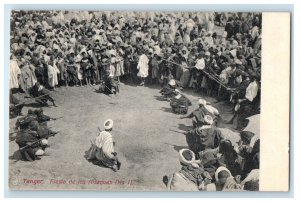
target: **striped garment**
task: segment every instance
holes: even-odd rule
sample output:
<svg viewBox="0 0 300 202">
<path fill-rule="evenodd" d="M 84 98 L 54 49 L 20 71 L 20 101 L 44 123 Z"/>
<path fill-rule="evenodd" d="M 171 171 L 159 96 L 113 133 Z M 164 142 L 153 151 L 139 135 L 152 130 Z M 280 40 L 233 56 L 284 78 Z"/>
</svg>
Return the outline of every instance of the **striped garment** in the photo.
<svg viewBox="0 0 300 202">
<path fill-rule="evenodd" d="M 115 157 L 112 153 L 114 152 L 114 148 L 113 141 L 112 137 L 110 133 L 106 131 L 102 131 L 99 135 L 95 140 L 95 142 L 94 146 L 96 146 L 95 152 L 95 156 L 97 160 L 104 164 L 104 165 L 108 167 L 113 167 L 111 166 L 115 165 Z"/>
</svg>

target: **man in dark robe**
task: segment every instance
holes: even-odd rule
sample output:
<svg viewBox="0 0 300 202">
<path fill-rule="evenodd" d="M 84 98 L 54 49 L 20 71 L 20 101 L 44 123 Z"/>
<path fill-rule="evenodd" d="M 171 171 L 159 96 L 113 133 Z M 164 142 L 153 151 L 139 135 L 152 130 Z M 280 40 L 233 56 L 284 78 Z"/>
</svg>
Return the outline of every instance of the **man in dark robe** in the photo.
<svg viewBox="0 0 300 202">
<path fill-rule="evenodd" d="M 110 71 L 109 62 L 108 64 L 107 59 L 103 59 L 102 61 L 102 65 L 104 72 L 104 81 L 101 85 L 100 83 L 99 91 L 102 92 L 107 95 L 114 94 L 120 93 L 119 92 L 119 90 L 118 83 L 117 83 L 112 75 L 110 75 Z"/>
<path fill-rule="evenodd" d="M 175 97 L 171 99 L 170 104 L 174 113 L 179 114 L 186 114 L 188 112 L 188 108 L 191 104 L 191 102 L 187 97 L 182 94 L 181 94 L 179 90 L 175 89 L 175 93 L 176 95 Z"/>
<path fill-rule="evenodd" d="M 51 120 L 56 120 L 56 118 L 53 118 L 49 116 L 44 114 L 43 111 L 43 109 L 41 108 L 39 109 L 33 111 L 33 112 L 37 117 L 37 121 L 40 123 L 44 123 Z"/>
<path fill-rule="evenodd" d="M 40 136 L 37 131 L 39 126 L 39 125 L 37 121 L 32 121 L 30 124 L 28 129 L 24 130 L 22 130 L 17 133 L 16 140 L 15 140 L 19 147 L 22 156 L 22 160 L 28 161 L 32 161 L 40 159 L 39 155 L 40 156 L 42 156 L 46 147 L 48 143 L 48 141 Z"/>
<path fill-rule="evenodd" d="M 169 81 L 167 85 L 160 90 L 161 95 L 168 99 L 174 98 L 176 95 L 175 91 L 178 87 L 178 85 L 177 85 L 175 80 L 173 79 Z"/>
<path fill-rule="evenodd" d="M 31 89 L 31 93 L 34 97 L 38 97 L 35 100 L 35 101 L 44 106 L 48 106 L 47 101 L 48 101 L 52 102 L 53 106 L 57 107 L 56 103 L 55 105 L 55 100 L 50 96 L 50 92 L 43 86 L 38 82 L 36 82 L 34 86 Z"/>
<path fill-rule="evenodd" d="M 247 131 L 243 131 L 240 133 L 241 137 L 241 144 L 239 148 L 239 154 L 244 158 L 243 165 L 242 179 L 246 177 L 246 176 L 251 170 L 255 169 L 259 169 L 260 161 L 260 140 L 258 136 L 251 132 Z"/>
<path fill-rule="evenodd" d="M 78 85 L 80 82 L 78 78 L 77 69 L 76 71 L 76 66 L 74 58 L 73 53 L 69 56 L 67 67 L 67 70 L 66 70 L 68 74 L 68 83 L 74 85 Z"/>
<path fill-rule="evenodd" d="M 36 121 L 37 119 L 37 115 L 32 111 L 34 110 L 29 109 L 27 115 L 18 119 L 17 120 L 15 126 L 16 129 L 20 128 L 21 130 L 26 129 L 28 129 L 29 125 L 32 121 Z"/>
<path fill-rule="evenodd" d="M 22 115 L 22 110 L 24 106 L 24 102 L 20 103 L 20 102 L 10 91 L 10 104 L 9 106 L 10 118 L 14 118 L 18 116 Z"/>
<path fill-rule="evenodd" d="M 206 106 L 207 104 L 206 100 L 200 99 L 198 103 L 199 104 L 199 108 L 195 110 L 191 113 L 189 115 L 180 117 L 180 119 L 190 118 L 192 119 L 194 128 L 203 126 L 203 123 L 205 123 L 204 119 L 206 115 L 210 115 L 213 119 L 216 119 L 216 117 L 211 111 L 210 112 Z"/>
<path fill-rule="evenodd" d="M 224 138 L 220 130 L 216 128 L 217 127 L 211 125 L 213 122 L 212 116 L 206 115 L 204 119 L 204 121 L 203 126 L 199 127 L 196 128 L 187 132 L 186 136 L 186 140 L 189 147 L 197 156 L 200 154 L 198 153 L 207 149 L 213 149 L 218 147 L 220 143 Z"/>
</svg>

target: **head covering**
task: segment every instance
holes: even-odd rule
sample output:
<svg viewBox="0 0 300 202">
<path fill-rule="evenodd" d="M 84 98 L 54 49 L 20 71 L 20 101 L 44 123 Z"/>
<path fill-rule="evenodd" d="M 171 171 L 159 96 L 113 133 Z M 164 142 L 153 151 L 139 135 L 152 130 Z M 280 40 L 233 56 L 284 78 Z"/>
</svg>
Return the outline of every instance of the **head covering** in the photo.
<svg viewBox="0 0 300 202">
<path fill-rule="evenodd" d="M 225 30 L 222 35 L 223 38 L 226 38 L 227 36 L 227 32 Z"/>
<path fill-rule="evenodd" d="M 45 151 L 44 153 L 44 150 L 40 149 L 38 149 L 35 153 L 36 156 L 40 156 L 44 155 Z"/>
<path fill-rule="evenodd" d="M 48 145 L 48 140 L 46 139 L 42 139 L 40 143 L 42 146 Z"/>
<path fill-rule="evenodd" d="M 176 84 L 175 80 L 173 79 L 171 79 L 168 84 L 171 86 L 175 86 Z"/>
<path fill-rule="evenodd" d="M 223 166 L 221 166 L 216 170 L 215 175 L 215 179 L 217 183 L 219 181 L 219 177 L 218 176 L 221 171 L 227 171 L 232 178 L 232 175 L 230 171 L 225 167 Z"/>
<path fill-rule="evenodd" d="M 212 125 L 213 123 L 213 118 L 209 115 L 205 115 L 204 119 L 205 123 L 209 124 L 207 125 Z"/>
<path fill-rule="evenodd" d="M 103 67 L 104 65 L 108 65 L 108 64 L 107 60 L 109 59 L 105 58 L 103 60 L 102 58 L 102 63 Z"/>
<path fill-rule="evenodd" d="M 234 49 L 230 51 L 231 55 L 234 57 L 236 57 L 237 50 L 235 49 Z"/>
<path fill-rule="evenodd" d="M 114 27 L 114 29 L 120 29 L 120 25 L 118 24 L 117 23 Z"/>
<path fill-rule="evenodd" d="M 252 138 L 255 134 L 251 132 L 247 131 L 241 131 L 240 135 L 242 140 L 244 143 L 244 144 L 248 145 L 246 144 L 250 144 Z"/>
<path fill-rule="evenodd" d="M 39 125 L 38 121 L 32 121 L 30 122 L 28 128 L 29 126 L 29 129 L 33 130 L 37 130 Z"/>
<path fill-rule="evenodd" d="M 34 112 L 35 114 L 39 114 L 43 112 L 43 109 L 41 107 L 40 109 L 34 110 Z"/>
<path fill-rule="evenodd" d="M 235 64 L 242 65 L 243 63 L 238 59 L 236 59 L 234 60 Z"/>
<path fill-rule="evenodd" d="M 180 90 L 176 89 L 173 91 L 177 94 L 180 94 L 181 93 Z"/>
<path fill-rule="evenodd" d="M 198 102 L 199 105 L 206 105 L 207 104 L 206 100 L 205 100 L 201 98 L 200 98 Z"/>
<path fill-rule="evenodd" d="M 199 165 L 194 161 L 196 160 L 194 152 L 188 149 L 181 149 L 179 152 L 179 159 L 182 164 L 187 165 L 192 165 L 194 167 L 199 167 Z"/>
<path fill-rule="evenodd" d="M 113 126 L 113 120 L 111 119 L 109 119 L 104 122 L 104 126 L 105 130 L 108 130 L 112 128 Z"/>
<path fill-rule="evenodd" d="M 153 53 L 154 52 L 152 48 L 151 47 L 148 51 L 149 53 Z"/>
</svg>

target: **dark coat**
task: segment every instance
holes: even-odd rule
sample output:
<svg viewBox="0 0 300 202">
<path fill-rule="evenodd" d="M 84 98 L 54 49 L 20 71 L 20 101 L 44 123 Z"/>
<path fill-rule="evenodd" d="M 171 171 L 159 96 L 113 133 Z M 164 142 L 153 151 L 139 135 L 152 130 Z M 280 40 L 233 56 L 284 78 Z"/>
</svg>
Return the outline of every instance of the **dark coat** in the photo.
<svg viewBox="0 0 300 202">
<path fill-rule="evenodd" d="M 218 147 L 220 142 L 224 139 L 224 138 L 220 130 L 213 126 L 210 127 L 212 128 L 208 128 L 202 129 L 202 127 L 199 127 L 195 129 L 189 131 L 186 136 L 186 140 L 189 147 L 195 154 L 197 154 L 202 151 L 204 151 L 206 149 L 213 149 Z"/>
</svg>

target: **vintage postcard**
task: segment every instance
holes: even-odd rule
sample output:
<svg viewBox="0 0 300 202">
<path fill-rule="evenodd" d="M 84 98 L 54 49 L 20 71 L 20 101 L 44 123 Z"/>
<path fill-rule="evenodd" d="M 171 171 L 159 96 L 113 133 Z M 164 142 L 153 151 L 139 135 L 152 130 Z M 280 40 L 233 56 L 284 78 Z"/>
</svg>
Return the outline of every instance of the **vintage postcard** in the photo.
<svg viewBox="0 0 300 202">
<path fill-rule="evenodd" d="M 12 10 L 10 17 L 10 36 L 9 119 L 9 186 L 10 190 L 86 190 L 111 191 L 289 191 L 289 96 L 290 50 L 290 13 L 238 12 L 158 12 L 59 10 Z"/>
</svg>

